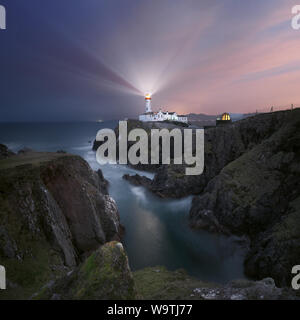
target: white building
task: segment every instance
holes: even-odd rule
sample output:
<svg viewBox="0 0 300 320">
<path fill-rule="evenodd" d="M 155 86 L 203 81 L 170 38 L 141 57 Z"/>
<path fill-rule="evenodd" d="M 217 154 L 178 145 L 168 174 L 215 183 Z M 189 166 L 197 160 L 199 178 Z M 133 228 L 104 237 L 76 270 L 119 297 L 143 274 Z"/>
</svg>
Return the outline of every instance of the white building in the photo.
<svg viewBox="0 0 300 320">
<path fill-rule="evenodd" d="M 160 109 L 159 112 L 153 112 L 151 106 L 151 94 L 147 93 L 145 96 L 146 105 L 145 108 L 145 113 L 139 116 L 139 120 L 143 122 L 160 121 L 167 121 L 165 120 L 180 122 L 187 123 L 188 121 L 187 117 L 185 116 L 177 115 L 177 113 L 175 112 L 167 112 L 169 111 L 164 112 Z"/>
</svg>

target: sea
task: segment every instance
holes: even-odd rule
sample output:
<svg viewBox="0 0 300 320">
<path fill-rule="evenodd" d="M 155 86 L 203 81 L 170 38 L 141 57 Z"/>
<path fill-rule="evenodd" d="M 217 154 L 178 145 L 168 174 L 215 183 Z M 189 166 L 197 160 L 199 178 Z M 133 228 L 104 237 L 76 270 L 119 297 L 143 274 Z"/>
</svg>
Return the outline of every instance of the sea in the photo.
<svg viewBox="0 0 300 320">
<path fill-rule="evenodd" d="M 188 217 L 191 206 L 192 196 L 179 200 L 158 198 L 143 187 L 133 186 L 121 178 L 125 174 L 138 174 L 153 178 L 153 173 L 137 171 L 122 165 L 108 165 L 100 166 L 96 160 L 96 153 L 91 149 L 98 130 L 105 128 L 114 128 L 118 125 L 118 121 L 108 121 L 104 122 L 52 123 L 0 123 L 0 143 L 5 144 L 15 152 L 26 147 L 38 151 L 55 151 L 62 150 L 83 157 L 94 170 L 102 169 L 105 178 L 109 181 L 109 194 L 116 200 L 122 224 L 126 229 L 123 242 L 128 255 L 130 266 L 133 271 L 147 267 L 164 266 L 170 270 L 185 269 L 188 274 L 204 281 L 220 283 L 226 283 L 234 279 L 245 278 L 243 270 L 243 263 L 245 251 L 233 238 L 208 233 L 204 231 L 195 231 L 190 228 Z"/>
</svg>

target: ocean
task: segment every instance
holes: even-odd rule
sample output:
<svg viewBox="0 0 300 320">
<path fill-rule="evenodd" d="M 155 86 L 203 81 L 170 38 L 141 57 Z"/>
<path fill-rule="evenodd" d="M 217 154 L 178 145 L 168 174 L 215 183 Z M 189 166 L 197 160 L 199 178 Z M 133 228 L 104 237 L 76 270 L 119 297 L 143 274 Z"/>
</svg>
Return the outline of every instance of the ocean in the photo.
<svg viewBox="0 0 300 320">
<path fill-rule="evenodd" d="M 110 182 L 109 193 L 116 200 L 120 214 L 121 222 L 126 230 L 123 242 L 128 255 L 131 269 L 135 270 L 152 266 L 164 266 L 171 270 L 183 268 L 191 275 L 205 281 L 224 283 L 234 279 L 244 278 L 243 268 L 244 252 L 232 238 L 210 234 L 206 232 L 192 230 L 188 224 L 188 218 L 192 197 L 177 200 L 169 199 L 160 199 L 141 187 L 133 186 L 121 178 L 125 174 L 140 174 L 152 178 L 154 174 L 134 170 L 126 166 L 116 165 L 109 165 L 101 166 L 97 163 L 95 154 L 92 150 L 92 144 L 99 129 L 106 128 L 114 128 L 118 124 L 117 120 L 100 123 L 94 122 L 72 123 L 0 123 L 0 143 L 6 144 L 10 149 L 16 152 L 25 147 L 38 151 L 53 151 L 64 150 L 70 153 L 76 154 L 84 158 L 94 170 L 102 169 L 105 178 Z"/>
</svg>

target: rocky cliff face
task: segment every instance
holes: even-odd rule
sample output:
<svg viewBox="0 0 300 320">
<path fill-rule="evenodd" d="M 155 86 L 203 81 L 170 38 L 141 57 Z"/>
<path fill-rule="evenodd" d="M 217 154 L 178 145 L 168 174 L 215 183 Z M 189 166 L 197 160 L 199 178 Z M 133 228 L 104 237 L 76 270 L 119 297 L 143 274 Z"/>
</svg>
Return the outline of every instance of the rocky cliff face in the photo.
<svg viewBox="0 0 300 320">
<path fill-rule="evenodd" d="M 296 110 L 257 115 L 234 123 L 230 125 L 205 130 L 205 166 L 204 173 L 200 176 L 185 176 L 184 171 L 184 166 L 160 166 L 153 180 L 138 176 L 127 176 L 123 178 L 136 185 L 142 185 L 160 197 L 173 197 L 178 198 L 193 194 L 195 195 L 190 213 L 190 223 L 193 228 L 247 237 L 251 245 L 245 263 L 245 271 L 247 275 L 256 279 L 271 277 L 275 279 L 277 285 L 283 286 L 290 285 L 292 266 L 299 264 L 300 250 L 300 204 L 299 200 L 300 190 L 299 180 L 300 176 L 300 109 Z"/>
<path fill-rule="evenodd" d="M 114 200 L 107 195 L 106 183 L 101 173 L 94 173 L 87 163 L 79 157 L 60 153 L 45 153 L 27 152 L 22 154 L 6 157 L 0 161 L 0 262 L 7 268 L 8 286 L 7 294 L 18 295 L 18 291 L 22 297 L 51 278 L 64 272 L 69 268 L 73 268 L 90 253 L 106 242 L 119 239 L 120 231 L 120 225 L 118 211 Z"/>
<path fill-rule="evenodd" d="M 202 194 L 194 198 L 190 215 L 191 225 L 195 228 L 203 228 L 215 232 L 222 232 L 240 235 L 247 235 L 252 243 L 245 262 L 245 268 L 246 274 L 254 278 L 261 278 L 271 276 L 279 286 L 290 285 L 292 266 L 299 264 L 300 250 L 300 186 L 299 182 L 300 174 L 300 110 L 275 114 L 277 119 L 281 118 L 280 122 L 276 121 L 273 128 L 274 134 L 266 135 L 262 142 L 255 141 L 256 146 L 247 151 L 241 156 L 224 167 L 220 174 L 210 181 Z M 272 115 L 264 115 L 269 116 L 270 122 L 274 121 Z"/>
<path fill-rule="evenodd" d="M 151 184 L 147 183 L 144 185 L 160 197 L 171 197 L 178 198 L 193 194 L 196 195 L 202 193 L 209 181 L 219 174 L 226 165 L 235 160 L 269 137 L 274 133 L 285 123 L 289 121 L 289 112 L 279 112 L 271 114 L 262 114 L 236 122 L 227 126 L 209 128 L 205 130 L 205 166 L 203 174 L 199 176 L 185 176 L 185 166 L 169 165 L 171 166 L 138 166 L 139 169 L 155 171 L 156 174 Z M 138 127 L 146 126 L 145 131 L 151 129 L 149 124 L 146 125 L 139 122 L 130 123 L 129 128 L 138 124 Z M 157 124 L 151 124 L 156 128 Z"/>
</svg>

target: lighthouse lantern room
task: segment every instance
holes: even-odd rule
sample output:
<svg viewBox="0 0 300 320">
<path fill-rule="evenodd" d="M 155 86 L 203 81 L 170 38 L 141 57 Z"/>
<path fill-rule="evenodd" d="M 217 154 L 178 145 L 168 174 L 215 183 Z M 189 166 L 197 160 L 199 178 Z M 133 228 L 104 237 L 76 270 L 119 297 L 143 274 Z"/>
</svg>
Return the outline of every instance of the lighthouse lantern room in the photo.
<svg viewBox="0 0 300 320">
<path fill-rule="evenodd" d="M 145 98 L 146 103 L 145 108 L 145 113 L 150 113 L 152 112 L 151 103 L 151 95 L 150 93 L 146 93 Z"/>
</svg>

